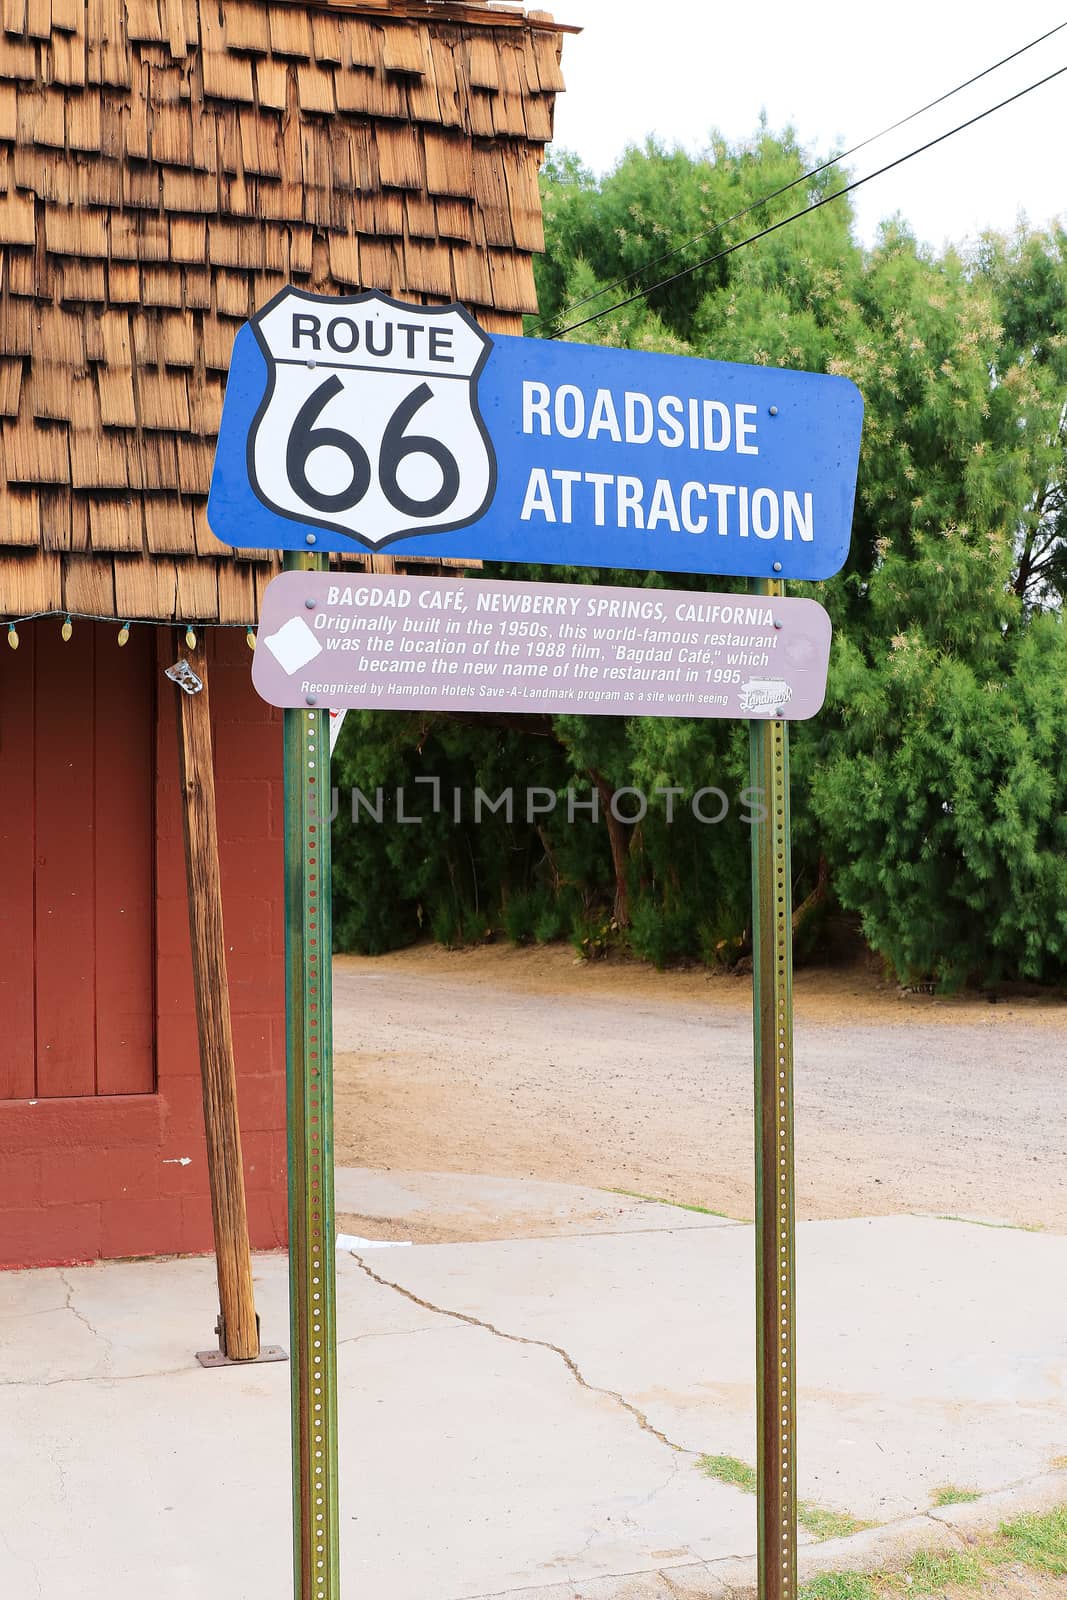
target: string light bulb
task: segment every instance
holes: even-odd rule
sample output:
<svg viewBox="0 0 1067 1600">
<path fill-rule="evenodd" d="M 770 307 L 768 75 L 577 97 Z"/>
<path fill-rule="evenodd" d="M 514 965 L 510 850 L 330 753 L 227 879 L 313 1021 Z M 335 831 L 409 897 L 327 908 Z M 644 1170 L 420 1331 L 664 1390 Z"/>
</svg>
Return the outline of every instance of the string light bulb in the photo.
<svg viewBox="0 0 1067 1600">
<path fill-rule="evenodd" d="M 246 632 L 246 642 L 250 650 L 255 650 L 256 644 L 256 634 L 254 629 L 250 625 Z"/>
<path fill-rule="evenodd" d="M 73 630 L 73 624 L 69 613 L 63 623 L 61 629 L 61 637 L 64 642 L 69 642 L 72 636 Z"/>
<path fill-rule="evenodd" d="M 120 648 L 124 647 L 128 642 L 130 637 L 130 623 L 125 620 L 118 634 L 118 644 Z"/>
<path fill-rule="evenodd" d="M 197 649 L 197 636 L 195 631 L 191 625 L 186 629 L 185 640 L 187 647 L 191 650 Z"/>
<path fill-rule="evenodd" d="M 9 621 L 8 628 L 7 641 L 11 649 L 17 649 L 19 645 L 19 636 L 15 624 Z"/>
</svg>

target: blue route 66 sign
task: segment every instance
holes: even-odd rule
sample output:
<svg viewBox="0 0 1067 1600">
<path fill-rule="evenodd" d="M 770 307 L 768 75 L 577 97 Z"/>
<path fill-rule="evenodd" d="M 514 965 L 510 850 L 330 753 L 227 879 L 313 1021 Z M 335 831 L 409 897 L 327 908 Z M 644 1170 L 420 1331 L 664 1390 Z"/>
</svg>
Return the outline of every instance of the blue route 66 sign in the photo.
<svg viewBox="0 0 1067 1600">
<path fill-rule="evenodd" d="M 208 506 L 208 520 L 217 537 L 235 546 L 260 549 L 389 550 L 393 554 L 811 579 L 827 577 L 843 565 L 848 550 L 862 418 L 860 394 L 846 378 L 484 333 L 463 306 L 409 306 L 376 291 L 350 297 L 317 296 L 289 286 L 240 330 L 234 347 Z"/>
</svg>

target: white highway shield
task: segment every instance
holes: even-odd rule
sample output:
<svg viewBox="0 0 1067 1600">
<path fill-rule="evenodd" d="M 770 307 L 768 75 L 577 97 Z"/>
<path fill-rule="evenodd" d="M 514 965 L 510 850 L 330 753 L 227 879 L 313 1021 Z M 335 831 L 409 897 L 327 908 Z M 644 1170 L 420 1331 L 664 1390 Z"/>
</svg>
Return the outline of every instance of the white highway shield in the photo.
<svg viewBox="0 0 1067 1600">
<path fill-rule="evenodd" d="M 344 531 L 359 543 L 376 549 L 399 537 L 460 527 L 479 519 L 492 498 L 496 480 L 495 454 L 478 408 L 477 383 L 492 343 L 462 307 L 411 307 L 374 291 L 357 297 L 316 296 L 287 287 L 251 321 L 268 369 L 268 385 L 248 439 L 248 470 L 253 491 L 271 510 L 295 520 Z"/>
</svg>

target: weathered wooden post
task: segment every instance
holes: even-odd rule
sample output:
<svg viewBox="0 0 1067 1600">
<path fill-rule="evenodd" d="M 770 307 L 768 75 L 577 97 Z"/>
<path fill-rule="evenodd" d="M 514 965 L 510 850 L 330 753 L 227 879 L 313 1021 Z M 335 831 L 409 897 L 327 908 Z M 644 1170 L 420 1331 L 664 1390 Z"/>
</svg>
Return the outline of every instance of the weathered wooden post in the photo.
<svg viewBox="0 0 1067 1600">
<path fill-rule="evenodd" d="M 218 1322 L 219 1350 L 197 1354 L 202 1365 L 254 1360 L 261 1354 L 254 1299 L 238 1111 L 220 877 L 206 640 L 194 652 L 179 632 L 179 654 L 192 668 L 184 684 L 178 678 L 177 709 L 178 747 L 195 1002 L 220 1309 Z"/>
</svg>

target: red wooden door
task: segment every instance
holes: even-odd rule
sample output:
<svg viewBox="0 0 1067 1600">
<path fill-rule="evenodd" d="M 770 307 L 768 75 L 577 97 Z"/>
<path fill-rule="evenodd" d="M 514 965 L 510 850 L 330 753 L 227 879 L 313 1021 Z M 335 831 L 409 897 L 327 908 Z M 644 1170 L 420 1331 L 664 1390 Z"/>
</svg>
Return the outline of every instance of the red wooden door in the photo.
<svg viewBox="0 0 1067 1600">
<path fill-rule="evenodd" d="M 117 629 L 77 622 L 70 643 L 63 643 L 56 618 L 21 627 L 21 647 L 0 664 L 0 1004 L 10 1048 L 0 1054 L 0 1099 L 150 1092 L 154 1088 L 153 899 L 155 652 L 152 629 L 135 629 L 125 650 L 117 648 Z"/>
<path fill-rule="evenodd" d="M 34 706 L 34 627 L 21 629 L 21 647 L 13 653 L 4 646 L 0 666 L 0 1018 L 5 1040 L 0 1052 L 0 1099 L 31 1099 L 35 1092 L 33 916 L 35 854 L 33 740 Z"/>
</svg>

